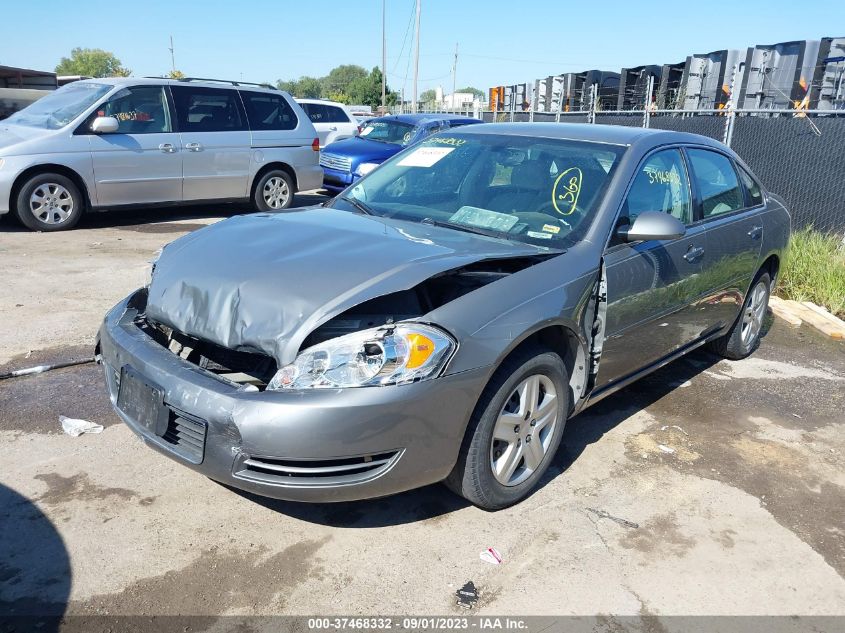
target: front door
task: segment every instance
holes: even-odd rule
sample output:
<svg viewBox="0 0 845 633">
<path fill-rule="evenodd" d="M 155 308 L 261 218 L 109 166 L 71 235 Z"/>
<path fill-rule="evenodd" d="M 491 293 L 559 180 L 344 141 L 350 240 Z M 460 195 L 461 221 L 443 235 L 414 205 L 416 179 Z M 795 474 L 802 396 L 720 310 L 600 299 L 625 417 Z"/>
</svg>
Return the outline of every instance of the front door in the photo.
<svg viewBox="0 0 845 633">
<path fill-rule="evenodd" d="M 184 181 L 183 194 L 185 200 L 228 199 L 249 197 L 248 187 L 251 156 L 251 137 L 239 95 L 235 89 L 211 88 L 187 85 L 171 87 L 180 131 Z"/>
<path fill-rule="evenodd" d="M 706 246 L 704 227 L 695 225 L 688 177 L 684 159 L 679 149 L 667 149 L 652 154 L 641 163 L 624 202 L 617 226 L 630 225 L 641 212 L 658 211 L 669 213 L 682 221 L 687 227 L 687 233 L 679 239 L 662 241 L 654 240 L 630 243 L 615 238 L 604 256 L 607 286 L 607 308 L 604 340 L 596 386 L 600 388 L 658 360 L 698 338 L 704 328 L 699 318 L 697 300 L 702 293 L 698 286 Z"/>
<path fill-rule="evenodd" d="M 89 138 L 96 188 L 97 206 L 105 206 L 144 203 L 175 202 L 182 200 L 182 158 L 179 136 L 174 130 L 165 90 L 162 86 L 146 85 L 126 88 L 119 91 L 97 109 L 86 123 L 86 131 L 97 116 L 109 116 L 118 119 L 119 127 L 117 133 L 101 134 L 88 134 Z"/>
<path fill-rule="evenodd" d="M 763 201 L 760 189 L 749 175 L 735 169 L 733 161 L 721 153 L 697 148 L 686 149 L 693 183 L 701 209 L 702 222 L 707 232 L 707 252 L 703 261 L 703 276 L 711 285 L 710 294 L 703 303 L 707 319 L 713 328 L 720 329 L 731 325 L 736 319 L 757 268 L 762 246 L 763 228 Z"/>
</svg>

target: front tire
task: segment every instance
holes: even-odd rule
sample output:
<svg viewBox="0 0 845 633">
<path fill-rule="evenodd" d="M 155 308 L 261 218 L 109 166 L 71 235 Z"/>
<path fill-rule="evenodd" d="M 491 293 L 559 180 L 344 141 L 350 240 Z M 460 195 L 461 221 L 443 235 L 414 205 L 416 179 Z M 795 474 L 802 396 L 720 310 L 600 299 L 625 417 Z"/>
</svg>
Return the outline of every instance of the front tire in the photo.
<svg viewBox="0 0 845 633">
<path fill-rule="evenodd" d="M 748 357 L 759 345 L 763 323 L 768 305 L 771 286 L 771 280 L 768 273 L 762 273 L 756 277 L 752 284 L 741 310 L 740 314 L 731 329 L 723 336 L 709 343 L 710 350 L 725 358 L 732 360 L 738 360 Z"/>
<path fill-rule="evenodd" d="M 253 197 L 253 206 L 260 211 L 276 211 L 289 208 L 293 201 L 295 190 L 295 185 L 291 176 L 286 172 L 280 169 L 271 169 L 260 177 L 254 188 Z"/>
<path fill-rule="evenodd" d="M 497 510 L 518 503 L 532 492 L 552 461 L 561 441 L 569 408 L 569 389 L 567 372 L 561 357 L 545 348 L 531 347 L 508 359 L 496 372 L 480 398 L 467 429 L 457 463 L 444 483 L 453 491 L 484 510 Z"/>
<path fill-rule="evenodd" d="M 85 209 L 84 199 L 79 189 L 72 180 L 63 175 L 54 173 L 42 173 L 34 176 L 25 182 L 18 192 L 13 210 L 16 219 L 31 230 L 48 232 L 71 229 L 78 223 Z"/>
</svg>

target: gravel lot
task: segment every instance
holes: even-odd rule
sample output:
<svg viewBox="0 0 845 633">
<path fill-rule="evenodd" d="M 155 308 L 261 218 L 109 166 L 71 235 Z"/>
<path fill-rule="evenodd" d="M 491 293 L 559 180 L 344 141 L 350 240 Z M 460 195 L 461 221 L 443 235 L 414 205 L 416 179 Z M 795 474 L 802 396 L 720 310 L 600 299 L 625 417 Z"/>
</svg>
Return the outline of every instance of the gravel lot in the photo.
<svg viewBox="0 0 845 633">
<path fill-rule="evenodd" d="M 732 364 L 699 351 L 609 398 L 570 422 L 557 461 L 538 492 L 517 507 L 491 514 L 470 506 L 438 486 L 375 501 L 334 505 L 301 505 L 257 498 L 225 488 L 144 447 L 109 408 L 98 366 L 86 365 L 0 382 L 0 607 L 13 613 L 102 614 L 456 614 L 454 590 L 472 579 L 482 595 L 474 614 L 621 615 L 762 614 L 845 615 L 845 345 L 775 322 L 754 357 Z M 142 282 L 145 263 L 163 243 L 243 209 L 229 207 L 103 214 L 87 217 L 76 231 L 56 234 L 22 232 L 8 220 L 0 222 L 0 371 L 91 355 L 94 333 L 107 309 Z M 61 433 L 58 417 L 63 414 L 104 424 L 104 433 L 73 438 Z M 483 563 L 478 554 L 493 545 L 505 556 L 501 567 Z M 639 524 L 635 528 L 599 516 L 593 509 Z M 300 205 L 323 199 L 314 193 L 298 197 Z"/>
</svg>

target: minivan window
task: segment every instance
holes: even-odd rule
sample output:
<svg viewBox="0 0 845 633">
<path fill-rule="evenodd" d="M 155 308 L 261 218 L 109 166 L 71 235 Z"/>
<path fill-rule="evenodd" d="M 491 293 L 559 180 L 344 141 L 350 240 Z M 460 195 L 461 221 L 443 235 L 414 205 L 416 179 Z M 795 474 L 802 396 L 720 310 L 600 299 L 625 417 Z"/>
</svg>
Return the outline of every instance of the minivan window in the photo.
<svg viewBox="0 0 845 633">
<path fill-rule="evenodd" d="M 399 145 L 405 145 L 409 143 L 415 134 L 415 125 L 393 120 L 371 120 L 366 123 L 360 135 L 370 140 Z"/>
<path fill-rule="evenodd" d="M 285 98 L 280 95 L 274 95 L 265 93 L 241 91 L 241 95 L 247 112 L 247 116 L 252 130 L 291 130 L 297 128 L 298 120 L 292 108 Z"/>
<path fill-rule="evenodd" d="M 704 219 L 744 208 L 744 196 L 731 162 L 726 156 L 712 151 L 691 148 L 687 150 L 691 165 L 691 169 L 701 200 Z"/>
<path fill-rule="evenodd" d="M 237 92 L 233 90 L 190 86 L 171 86 L 174 99 L 180 131 L 187 132 L 206 132 L 235 131 L 247 129 L 242 115 Z"/>
<path fill-rule="evenodd" d="M 136 86 L 129 88 L 125 88 L 117 92 L 91 115 L 90 121 L 99 116 L 115 117 L 119 122 L 118 133 L 129 134 L 144 134 L 173 132 L 170 113 L 164 88 L 160 86 Z"/>
<path fill-rule="evenodd" d="M 93 82 L 74 82 L 58 89 L 47 95 L 6 119 L 4 123 L 45 129 L 59 129 L 70 123 L 112 89 L 112 85 Z"/>
</svg>

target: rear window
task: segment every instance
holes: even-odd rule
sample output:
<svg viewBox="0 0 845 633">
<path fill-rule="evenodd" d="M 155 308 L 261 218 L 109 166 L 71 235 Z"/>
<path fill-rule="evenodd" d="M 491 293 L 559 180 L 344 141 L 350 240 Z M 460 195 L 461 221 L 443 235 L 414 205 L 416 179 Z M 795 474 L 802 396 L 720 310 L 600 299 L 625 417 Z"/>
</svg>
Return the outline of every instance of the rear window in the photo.
<svg viewBox="0 0 845 633">
<path fill-rule="evenodd" d="M 336 106 L 320 103 L 300 103 L 301 106 L 313 123 L 342 123 L 349 122 L 349 119 L 344 111 L 340 108 Z"/>
<path fill-rule="evenodd" d="M 290 105 L 283 96 L 254 92 L 240 91 L 247 112 L 247 116 L 252 130 L 291 130 L 297 128 L 298 120 Z"/>
</svg>

